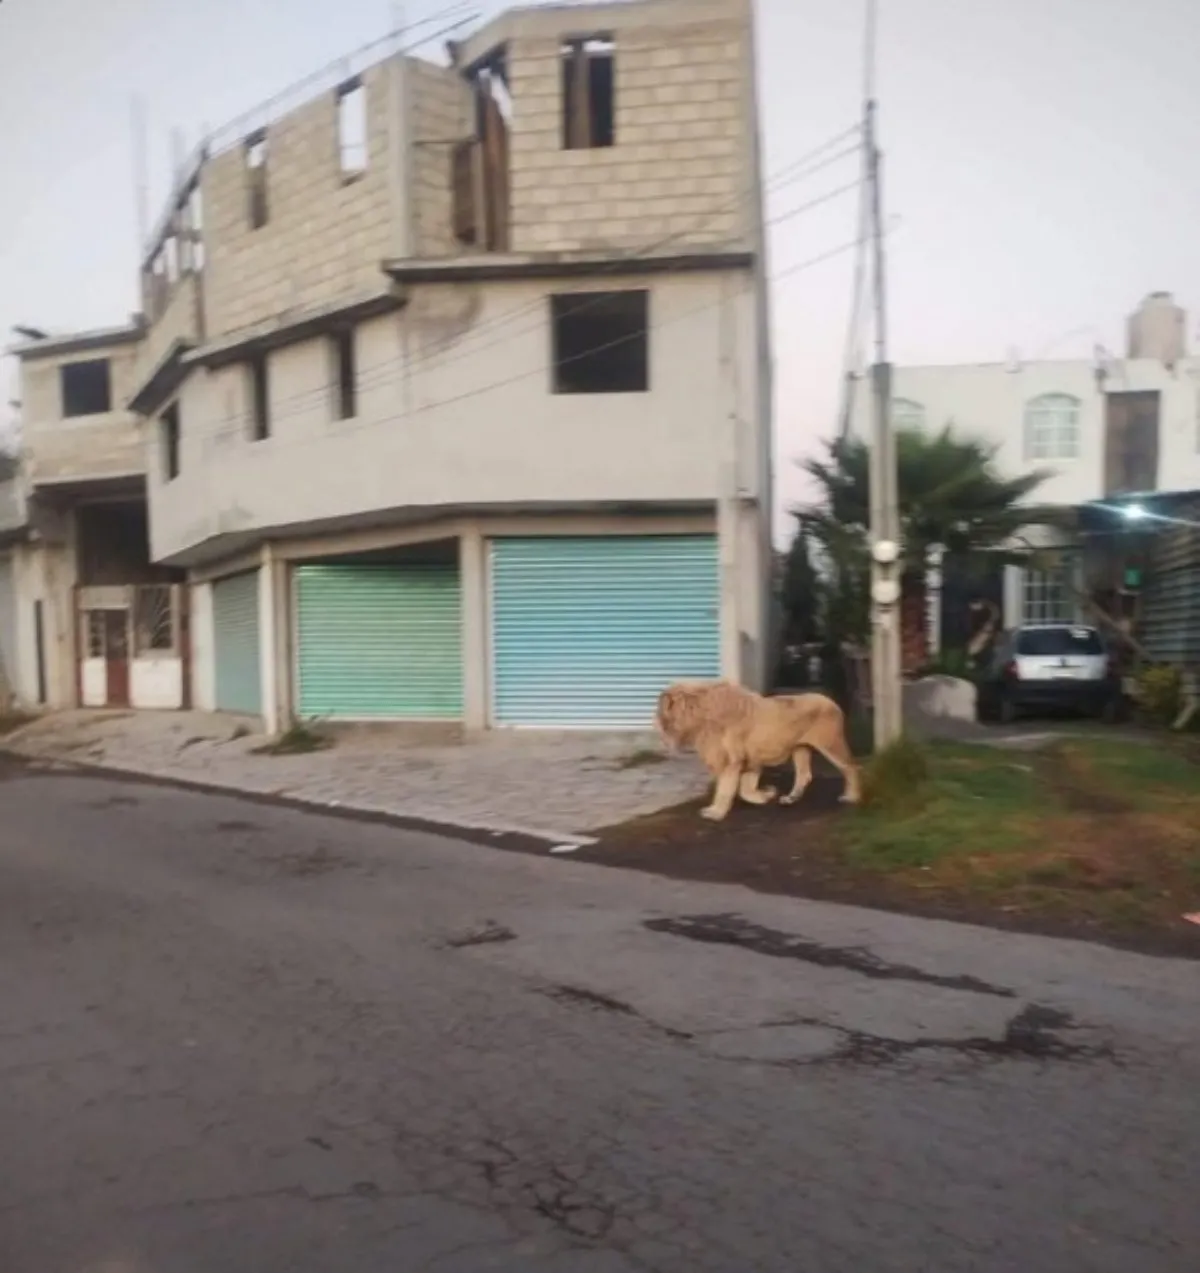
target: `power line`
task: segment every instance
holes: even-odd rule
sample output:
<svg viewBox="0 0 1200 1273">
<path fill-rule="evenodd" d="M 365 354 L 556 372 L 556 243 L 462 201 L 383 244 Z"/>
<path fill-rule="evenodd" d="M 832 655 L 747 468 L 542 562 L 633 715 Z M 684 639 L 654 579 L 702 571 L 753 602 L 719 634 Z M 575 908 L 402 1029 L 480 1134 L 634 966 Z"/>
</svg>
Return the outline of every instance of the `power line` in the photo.
<svg viewBox="0 0 1200 1273">
<path fill-rule="evenodd" d="M 358 390 L 377 388 L 396 380 L 390 369 L 401 367 L 407 372 L 435 362 L 439 369 L 477 355 L 518 336 L 530 334 L 541 328 L 546 297 L 540 297 L 475 326 L 455 352 L 445 357 L 435 352 L 397 357 L 378 363 L 357 381 Z M 857 145 L 821 159 L 825 151 L 859 132 L 860 126 L 854 124 L 793 161 L 767 180 L 768 188 L 781 189 L 812 176 L 860 151 Z M 701 216 L 682 229 L 641 248 L 621 254 L 604 263 L 592 280 L 573 289 L 586 296 L 595 288 L 588 285 L 597 277 L 620 274 L 630 262 L 644 259 L 685 238 L 746 201 L 746 192 L 737 199 Z M 317 386 L 276 400 L 275 407 L 293 406 L 295 410 L 273 412 L 273 419 L 283 419 L 302 411 L 332 392 L 337 382 L 330 379 Z M 786 222 L 855 188 L 852 182 L 766 220 L 768 226 Z M 243 411 L 228 419 L 221 432 L 249 423 L 251 412 Z M 583 301 L 576 310 L 581 313 L 599 305 L 601 300 Z M 515 328 L 521 318 L 537 314 L 537 322 Z M 481 342 L 480 337 L 493 332 L 499 338 Z M 677 273 L 677 267 L 666 266 L 661 274 Z"/>
<path fill-rule="evenodd" d="M 535 376 L 546 376 L 552 369 L 552 363 L 546 362 L 532 368 L 461 393 L 394 414 L 345 424 L 333 435 L 339 440 L 363 430 L 378 428 L 488 394 Z M 722 298 L 689 309 L 657 324 L 649 324 L 562 362 L 568 362 L 616 348 L 704 312 L 718 308 L 727 302 Z M 776 284 L 837 257 L 858 246 L 856 239 L 801 261 L 771 275 L 767 281 Z M 329 441 L 329 435 L 291 439 L 269 438 L 264 443 L 277 451 L 284 447 L 295 447 Z M 213 438 L 235 435 L 244 436 L 244 425 L 225 425 L 220 430 L 207 430 L 201 435 Z M 272 416 L 273 421 L 281 417 Z"/>
</svg>

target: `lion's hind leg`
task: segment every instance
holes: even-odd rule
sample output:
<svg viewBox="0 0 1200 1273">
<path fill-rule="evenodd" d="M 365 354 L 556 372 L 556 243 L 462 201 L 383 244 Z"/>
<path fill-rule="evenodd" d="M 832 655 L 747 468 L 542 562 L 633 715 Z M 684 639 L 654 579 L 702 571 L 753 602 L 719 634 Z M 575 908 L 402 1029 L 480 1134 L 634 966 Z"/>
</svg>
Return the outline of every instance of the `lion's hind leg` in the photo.
<svg viewBox="0 0 1200 1273">
<path fill-rule="evenodd" d="M 845 786 L 840 801 L 851 804 L 861 803 L 861 779 L 858 767 L 855 762 L 844 737 L 840 737 L 825 744 L 813 744 L 843 775 Z"/>
</svg>

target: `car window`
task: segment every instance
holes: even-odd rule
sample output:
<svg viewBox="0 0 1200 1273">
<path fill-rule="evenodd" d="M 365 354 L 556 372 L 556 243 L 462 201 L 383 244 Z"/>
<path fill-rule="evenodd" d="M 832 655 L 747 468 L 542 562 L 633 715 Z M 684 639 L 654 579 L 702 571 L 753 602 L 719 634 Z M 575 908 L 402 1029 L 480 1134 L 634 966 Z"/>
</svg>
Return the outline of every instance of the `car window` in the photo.
<svg viewBox="0 0 1200 1273">
<path fill-rule="evenodd" d="M 1089 627 L 1057 627 L 1022 629 L 1017 635 L 1016 648 L 1019 655 L 1043 657 L 1092 656 L 1103 654 L 1104 648 L 1098 633 Z"/>
</svg>

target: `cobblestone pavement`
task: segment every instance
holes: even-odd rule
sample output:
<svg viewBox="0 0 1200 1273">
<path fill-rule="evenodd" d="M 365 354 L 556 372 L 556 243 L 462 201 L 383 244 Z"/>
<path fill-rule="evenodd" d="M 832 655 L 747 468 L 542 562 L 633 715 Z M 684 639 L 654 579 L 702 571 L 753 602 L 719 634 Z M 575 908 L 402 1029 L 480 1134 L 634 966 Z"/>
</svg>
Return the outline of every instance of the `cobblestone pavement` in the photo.
<svg viewBox="0 0 1200 1273">
<path fill-rule="evenodd" d="M 291 797 L 452 825 L 579 834 L 687 800 L 704 792 L 705 776 L 693 757 L 665 757 L 656 739 L 650 736 L 524 733 L 495 734 L 463 742 L 452 731 L 372 727 L 337 730 L 334 748 L 292 756 L 256 755 L 267 739 L 250 735 L 237 719 L 206 713 L 135 713 L 74 711 L 45 716 L 0 743 L 29 757 L 85 763 L 163 778 L 199 782 L 238 791 Z"/>
<path fill-rule="evenodd" d="M 7 1273 L 736 1273 L 969 1271 L 973 1273 L 1192 1273 L 1199 1241 L 1200 985 L 1194 964 L 656 879 L 555 858 L 494 853 L 450 840 L 211 795 L 7 765 L 0 773 L 0 1267 Z"/>
</svg>

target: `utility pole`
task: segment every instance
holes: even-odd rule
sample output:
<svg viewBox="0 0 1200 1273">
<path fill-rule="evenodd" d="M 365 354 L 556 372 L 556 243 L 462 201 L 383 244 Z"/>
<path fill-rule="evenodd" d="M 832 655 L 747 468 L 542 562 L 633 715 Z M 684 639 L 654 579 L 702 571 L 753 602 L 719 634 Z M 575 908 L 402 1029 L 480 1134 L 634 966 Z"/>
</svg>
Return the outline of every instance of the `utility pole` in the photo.
<svg viewBox="0 0 1200 1273">
<path fill-rule="evenodd" d="M 870 495 L 871 587 L 872 642 L 871 663 L 875 750 L 881 749 L 899 738 L 902 732 L 901 640 L 899 604 L 900 598 L 901 549 L 896 447 L 891 412 L 891 366 L 888 360 L 886 309 L 886 275 L 881 180 L 882 157 L 878 143 L 876 101 L 867 99 L 864 126 L 869 188 L 871 235 L 873 250 L 873 298 L 875 345 L 872 373 L 873 422 L 869 473 Z"/>
</svg>

